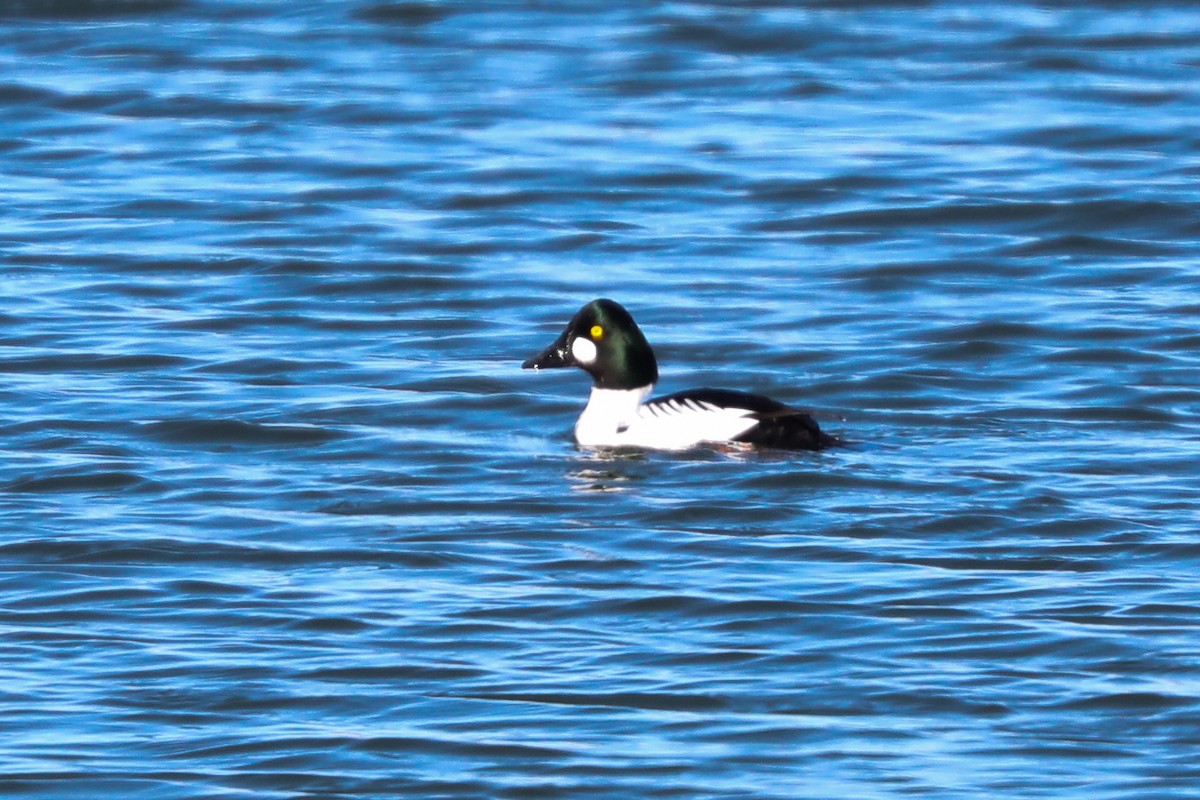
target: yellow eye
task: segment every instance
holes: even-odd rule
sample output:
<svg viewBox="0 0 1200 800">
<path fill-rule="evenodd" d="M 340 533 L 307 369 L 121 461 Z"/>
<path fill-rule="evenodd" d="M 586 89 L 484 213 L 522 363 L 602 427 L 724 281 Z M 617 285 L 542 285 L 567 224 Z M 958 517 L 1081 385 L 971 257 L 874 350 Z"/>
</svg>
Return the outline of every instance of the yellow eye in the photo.
<svg viewBox="0 0 1200 800">
<path fill-rule="evenodd" d="M 593 325 L 590 330 L 591 337 L 596 340 L 602 339 L 604 334 L 604 328 L 599 325 Z"/>
</svg>

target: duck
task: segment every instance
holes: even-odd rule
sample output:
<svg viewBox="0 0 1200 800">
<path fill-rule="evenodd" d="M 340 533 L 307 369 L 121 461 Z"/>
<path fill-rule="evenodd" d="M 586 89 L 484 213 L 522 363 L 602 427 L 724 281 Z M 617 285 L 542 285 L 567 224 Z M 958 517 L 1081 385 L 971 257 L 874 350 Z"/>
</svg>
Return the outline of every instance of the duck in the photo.
<svg viewBox="0 0 1200 800">
<path fill-rule="evenodd" d="M 578 445 L 589 448 L 637 448 L 655 450 L 680 451 L 698 447 L 726 446 L 794 450 L 820 450 L 841 443 L 838 438 L 824 432 L 810 414 L 759 394 L 726 389 L 698 388 L 650 399 L 659 375 L 655 353 L 630 313 L 620 304 L 605 297 L 586 303 L 571 319 L 559 337 L 547 348 L 522 363 L 522 368 L 535 370 L 578 367 L 592 377 L 593 384 L 588 402 L 574 426 L 574 436 Z"/>
</svg>

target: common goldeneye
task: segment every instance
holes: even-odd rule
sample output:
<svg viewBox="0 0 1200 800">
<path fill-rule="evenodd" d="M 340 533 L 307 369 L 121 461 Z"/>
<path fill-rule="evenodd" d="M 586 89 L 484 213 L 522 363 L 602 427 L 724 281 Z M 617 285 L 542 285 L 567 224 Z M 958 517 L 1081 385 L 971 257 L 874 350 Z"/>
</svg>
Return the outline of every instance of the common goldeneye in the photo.
<svg viewBox="0 0 1200 800">
<path fill-rule="evenodd" d="M 526 370 L 578 366 L 592 376 L 594 383 L 587 405 L 575 425 L 575 438 L 580 445 L 607 447 L 629 446 L 665 450 L 681 450 L 704 444 L 737 443 L 771 448 L 816 450 L 838 443 L 838 439 L 821 431 L 813 417 L 763 396 L 736 391 L 708 388 L 684 391 L 647 401 L 658 377 L 657 361 L 649 344 L 628 311 L 613 300 L 598 299 L 584 305 L 550 347 L 521 364 Z"/>
</svg>

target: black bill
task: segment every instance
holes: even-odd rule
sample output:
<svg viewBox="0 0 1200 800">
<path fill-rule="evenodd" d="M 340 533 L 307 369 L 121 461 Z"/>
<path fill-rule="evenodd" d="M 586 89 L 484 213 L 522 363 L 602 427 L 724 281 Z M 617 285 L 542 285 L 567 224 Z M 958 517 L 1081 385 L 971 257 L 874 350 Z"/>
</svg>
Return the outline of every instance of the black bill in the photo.
<svg viewBox="0 0 1200 800">
<path fill-rule="evenodd" d="M 560 368 L 574 365 L 574 361 L 568 349 L 567 340 L 567 334 L 565 330 L 557 340 L 542 352 L 522 363 L 522 368 L 527 369 Z"/>
</svg>

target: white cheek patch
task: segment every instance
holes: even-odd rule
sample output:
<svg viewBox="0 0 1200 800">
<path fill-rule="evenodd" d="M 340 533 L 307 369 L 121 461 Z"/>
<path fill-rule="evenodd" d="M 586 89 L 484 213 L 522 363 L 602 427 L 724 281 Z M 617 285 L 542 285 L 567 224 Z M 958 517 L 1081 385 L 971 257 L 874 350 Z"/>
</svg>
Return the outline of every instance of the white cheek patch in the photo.
<svg viewBox="0 0 1200 800">
<path fill-rule="evenodd" d="M 591 365 L 596 360 L 597 354 L 597 349 L 594 343 L 589 339 L 582 337 L 576 337 L 572 342 L 570 346 L 571 352 L 576 361 L 585 365 Z"/>
</svg>

